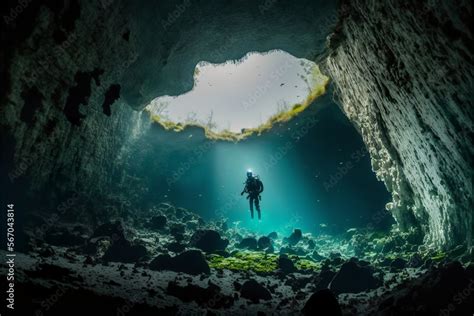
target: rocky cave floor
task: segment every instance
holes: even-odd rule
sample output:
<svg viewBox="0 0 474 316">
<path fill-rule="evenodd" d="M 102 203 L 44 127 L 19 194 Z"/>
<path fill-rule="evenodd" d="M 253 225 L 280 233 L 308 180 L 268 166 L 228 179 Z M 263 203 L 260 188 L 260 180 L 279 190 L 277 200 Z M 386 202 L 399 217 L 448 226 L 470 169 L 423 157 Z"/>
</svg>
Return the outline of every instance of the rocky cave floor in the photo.
<svg viewBox="0 0 474 316">
<path fill-rule="evenodd" d="M 447 252 L 431 251 L 421 244 L 422 236 L 416 229 L 405 234 L 393 229 L 388 234 L 361 229 L 351 229 L 337 237 L 323 234 L 316 236 L 297 229 L 289 236 L 282 236 L 275 232 L 265 236 L 257 236 L 237 226 L 229 227 L 223 222 L 205 222 L 195 214 L 168 204 L 161 204 L 133 220 L 106 222 L 92 229 L 86 224 L 49 222 L 43 216 L 31 216 L 25 230 L 28 237 L 27 250 L 16 253 L 15 262 L 16 311 L 24 315 L 84 314 L 93 311 L 105 315 L 213 315 L 236 314 L 264 315 L 313 314 L 325 312 L 329 315 L 337 315 L 340 309 L 343 315 L 412 315 L 472 315 L 474 282 L 473 250 L 460 245 Z"/>
</svg>

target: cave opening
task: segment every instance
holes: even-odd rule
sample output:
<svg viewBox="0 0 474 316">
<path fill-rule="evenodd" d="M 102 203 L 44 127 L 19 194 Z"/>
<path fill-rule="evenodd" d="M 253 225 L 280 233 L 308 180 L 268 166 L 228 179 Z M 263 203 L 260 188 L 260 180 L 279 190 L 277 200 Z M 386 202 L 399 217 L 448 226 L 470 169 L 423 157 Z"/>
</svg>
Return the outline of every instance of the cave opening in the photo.
<svg viewBox="0 0 474 316">
<path fill-rule="evenodd" d="M 199 62 L 194 69 L 194 84 L 192 89 L 184 94 L 177 96 L 164 96 L 153 99 L 144 109 L 150 113 L 151 118 L 168 129 L 180 130 L 190 125 L 199 126 L 205 129 L 208 136 L 220 139 L 232 139 L 237 140 L 256 132 L 260 132 L 270 128 L 275 123 L 288 120 L 292 117 L 303 111 L 319 96 L 324 93 L 329 79 L 321 73 L 318 66 L 313 62 L 303 58 L 297 58 L 281 50 L 275 50 L 264 53 L 252 52 L 245 54 L 240 60 L 230 60 L 220 64 L 213 64 L 203 61 Z"/>
<path fill-rule="evenodd" d="M 274 50 L 264 53 L 249 53 L 239 60 L 231 60 L 222 64 L 198 63 L 195 68 L 193 89 L 179 96 L 164 96 L 153 99 L 145 109 L 154 124 L 137 144 L 137 148 L 142 148 L 141 142 L 148 143 L 152 148 L 149 152 L 136 154 L 143 157 L 133 172 L 146 180 L 150 194 L 142 197 L 151 204 L 166 203 L 192 210 L 207 220 L 224 222 L 227 226 L 240 227 L 255 236 L 270 234 L 273 230 L 288 237 L 296 227 L 308 234 L 321 234 L 338 235 L 349 229 L 365 228 L 370 222 L 374 230 L 387 232 L 393 220 L 384 207 L 391 197 L 371 169 L 368 153 L 359 135 L 332 98 L 332 88 L 328 86 L 329 78 L 322 74 L 315 63 L 305 59 L 297 58 L 281 50 Z M 261 199 L 262 221 L 251 220 L 248 201 L 237 194 L 242 190 L 246 169 L 252 169 L 264 183 L 265 191 Z M 348 256 L 353 250 L 346 250 Z"/>
</svg>

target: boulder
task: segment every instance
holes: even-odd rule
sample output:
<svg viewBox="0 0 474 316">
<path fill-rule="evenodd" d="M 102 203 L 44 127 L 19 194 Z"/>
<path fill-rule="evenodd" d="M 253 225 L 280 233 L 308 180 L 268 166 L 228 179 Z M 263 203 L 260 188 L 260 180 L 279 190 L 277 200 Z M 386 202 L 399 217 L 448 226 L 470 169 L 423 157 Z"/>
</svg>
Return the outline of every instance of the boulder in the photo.
<svg viewBox="0 0 474 316">
<path fill-rule="evenodd" d="M 397 270 L 405 268 L 407 264 L 406 260 L 405 260 L 401 258 L 397 258 L 393 260 L 390 265 L 391 268 Z"/>
<path fill-rule="evenodd" d="M 166 227 L 167 223 L 167 219 L 165 215 L 156 215 L 152 217 L 151 217 L 149 221 L 148 222 L 148 227 L 152 229 L 160 230 Z"/>
<path fill-rule="evenodd" d="M 280 254 L 289 254 L 301 256 L 306 256 L 307 254 L 306 250 L 300 247 L 281 247 L 280 250 Z"/>
<path fill-rule="evenodd" d="M 272 232 L 270 233 L 269 233 L 267 237 L 272 238 L 270 239 L 275 240 L 279 237 L 278 236 L 277 232 Z"/>
<path fill-rule="evenodd" d="M 253 303 L 257 303 L 261 300 L 270 300 L 272 297 L 271 293 L 266 288 L 256 281 L 252 279 L 250 279 L 243 284 L 240 290 L 241 297 L 251 300 Z"/>
<path fill-rule="evenodd" d="M 329 285 L 329 289 L 331 289 L 335 294 L 346 293 L 359 293 L 368 290 L 376 288 L 380 285 L 380 281 L 373 277 L 371 268 L 365 267 L 360 267 L 356 262 L 352 261 L 348 261 L 342 265 L 338 273 L 334 277 Z"/>
<path fill-rule="evenodd" d="M 185 225 L 184 225 L 180 223 L 175 223 L 171 225 L 170 230 L 170 235 L 171 235 L 177 239 L 183 239 L 181 238 L 185 233 Z"/>
<path fill-rule="evenodd" d="M 124 227 L 120 221 L 117 221 L 113 222 L 105 223 L 97 227 L 91 237 L 92 238 L 100 237 L 105 236 L 109 237 L 113 240 L 118 240 L 125 239 L 124 231 Z"/>
<path fill-rule="evenodd" d="M 320 261 L 326 259 L 325 257 L 321 255 L 315 250 L 314 250 L 311 255 L 312 259 L 317 260 L 315 261 Z"/>
<path fill-rule="evenodd" d="M 246 249 L 257 250 L 258 244 L 257 245 L 257 240 L 253 237 L 248 237 L 243 239 L 242 239 L 238 245 L 237 244 L 237 248 Z"/>
<path fill-rule="evenodd" d="M 220 235 L 217 231 L 213 230 L 198 230 L 193 234 L 189 243 L 190 246 L 198 248 L 206 252 L 224 251 L 227 246 L 229 242 L 227 239 L 222 239 Z"/>
<path fill-rule="evenodd" d="M 259 238 L 257 242 L 258 249 L 263 250 L 268 248 L 272 246 L 272 243 L 270 238 L 266 236 L 263 236 Z"/>
<path fill-rule="evenodd" d="M 302 238 L 302 233 L 301 229 L 294 229 L 293 233 L 287 238 L 287 242 L 291 245 L 296 245 Z"/>
<path fill-rule="evenodd" d="M 175 214 L 176 218 L 181 219 L 188 213 L 186 209 L 178 207 L 176 208 L 175 209 Z"/>
<path fill-rule="evenodd" d="M 188 250 L 174 257 L 170 257 L 169 255 L 160 255 L 150 262 L 149 268 L 152 270 L 168 270 L 177 272 L 181 272 L 193 275 L 197 275 L 202 273 L 206 274 L 210 274 L 210 268 L 201 251 L 196 249 L 191 249 L 193 250 Z"/>
<path fill-rule="evenodd" d="M 278 259 L 278 266 L 279 270 L 285 273 L 290 273 L 296 271 L 296 269 L 292 261 L 285 255 L 280 255 Z"/>
<path fill-rule="evenodd" d="M 172 270 L 173 261 L 171 256 L 167 254 L 161 254 L 154 258 L 150 263 L 148 267 L 152 270 L 160 271 L 163 270 Z"/>
<path fill-rule="evenodd" d="M 271 246 L 269 247 L 265 250 L 265 253 L 270 254 L 274 253 L 274 249 L 273 245 L 269 245 Z"/>
<path fill-rule="evenodd" d="M 328 289 L 322 289 L 312 294 L 305 304 L 302 310 L 302 315 L 324 315 L 341 316 L 342 312 L 338 302 L 334 294 Z"/>
<path fill-rule="evenodd" d="M 177 253 L 179 253 L 185 250 L 185 245 L 182 244 L 178 242 L 170 242 L 166 247 L 168 250 Z"/>
<path fill-rule="evenodd" d="M 316 278 L 315 283 L 316 288 L 317 290 L 322 289 L 326 289 L 329 285 L 331 281 L 334 277 L 336 274 L 337 273 L 329 269 L 323 269 Z"/>
<path fill-rule="evenodd" d="M 223 308 L 228 308 L 233 305 L 234 301 L 233 297 L 222 294 L 220 287 L 212 283 L 208 283 L 207 287 L 202 287 L 192 284 L 188 284 L 184 286 L 181 286 L 174 281 L 169 281 L 167 288 L 167 294 L 174 296 L 185 302 L 195 301 L 198 305 L 216 309 Z"/>
</svg>

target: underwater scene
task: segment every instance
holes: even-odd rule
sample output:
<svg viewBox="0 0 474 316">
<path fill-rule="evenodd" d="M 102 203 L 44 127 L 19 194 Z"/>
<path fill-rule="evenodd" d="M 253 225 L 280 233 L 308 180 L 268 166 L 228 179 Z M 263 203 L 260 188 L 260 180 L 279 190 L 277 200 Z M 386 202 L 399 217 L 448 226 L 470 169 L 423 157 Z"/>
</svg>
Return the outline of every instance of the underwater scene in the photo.
<svg viewBox="0 0 474 316">
<path fill-rule="evenodd" d="M 473 175 L 472 4 L 467 1 L 381 1 L 185 0 L 21 1 L 7 0 L 2 8 L 4 26 L 1 31 L 2 84 L 0 111 L 1 263 L 1 315 L 388 315 L 474 315 Z"/>
</svg>

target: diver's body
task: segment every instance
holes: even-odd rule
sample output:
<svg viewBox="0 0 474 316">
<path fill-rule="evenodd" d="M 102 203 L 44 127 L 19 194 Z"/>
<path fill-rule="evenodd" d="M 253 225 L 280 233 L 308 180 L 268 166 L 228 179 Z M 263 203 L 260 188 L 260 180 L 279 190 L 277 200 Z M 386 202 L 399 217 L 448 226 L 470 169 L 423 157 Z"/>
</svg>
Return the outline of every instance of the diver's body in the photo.
<svg viewBox="0 0 474 316">
<path fill-rule="evenodd" d="M 261 198 L 259 194 L 263 192 L 264 187 L 262 181 L 258 177 L 253 175 L 252 171 L 247 171 L 247 178 L 244 189 L 241 194 L 247 193 L 248 194 L 247 198 L 249 199 L 249 203 L 251 216 L 252 220 L 254 217 L 254 203 L 258 214 L 258 219 L 261 220 L 261 212 L 259 203 Z"/>
</svg>

